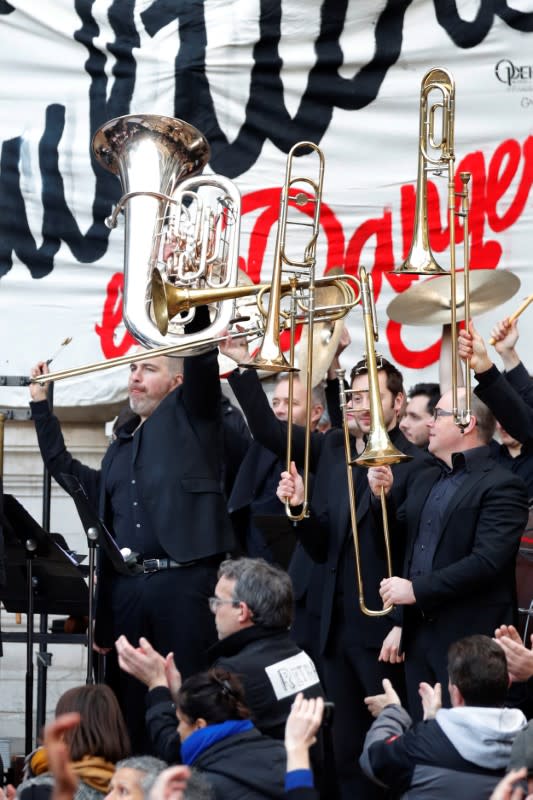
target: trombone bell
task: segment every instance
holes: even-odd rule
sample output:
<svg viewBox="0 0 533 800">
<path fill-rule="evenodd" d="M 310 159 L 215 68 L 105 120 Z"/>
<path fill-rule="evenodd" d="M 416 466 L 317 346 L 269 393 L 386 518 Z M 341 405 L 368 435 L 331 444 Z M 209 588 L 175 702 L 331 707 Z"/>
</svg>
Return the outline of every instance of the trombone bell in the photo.
<svg viewBox="0 0 533 800">
<path fill-rule="evenodd" d="M 411 460 L 412 457 L 403 453 L 394 446 L 391 441 L 385 428 L 378 428 L 370 432 L 365 449 L 361 456 L 351 461 L 350 464 L 356 464 L 367 468 L 394 464 Z"/>
<path fill-rule="evenodd" d="M 453 144 L 454 138 L 454 80 L 450 73 L 442 68 L 432 68 L 422 79 L 420 103 L 418 162 L 415 212 L 413 238 L 407 258 L 399 268 L 393 270 L 393 274 L 416 274 L 429 276 L 450 273 L 440 266 L 433 255 L 429 240 L 427 189 L 427 181 L 428 171 L 438 175 L 442 173 L 448 174 L 454 160 Z M 436 114 L 439 110 L 441 114 L 442 129 L 438 140 L 435 130 Z"/>
</svg>

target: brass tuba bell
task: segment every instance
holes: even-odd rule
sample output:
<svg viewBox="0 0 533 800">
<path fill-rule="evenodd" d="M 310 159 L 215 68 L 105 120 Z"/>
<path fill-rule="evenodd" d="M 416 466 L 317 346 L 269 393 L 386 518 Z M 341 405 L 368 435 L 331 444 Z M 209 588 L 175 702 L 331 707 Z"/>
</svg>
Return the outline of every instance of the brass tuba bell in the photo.
<svg viewBox="0 0 533 800">
<path fill-rule="evenodd" d="M 185 334 L 184 328 L 194 315 L 194 309 L 172 320 L 166 308 L 166 287 L 177 285 L 196 288 L 225 288 L 237 284 L 240 222 L 240 193 L 232 182 L 221 176 L 197 176 L 209 160 L 210 148 L 206 138 L 193 126 L 181 120 L 159 115 L 129 115 L 110 120 L 97 131 L 93 139 L 93 152 L 102 166 L 119 176 L 124 193 L 106 224 L 114 228 L 120 211 L 124 210 L 125 220 L 123 317 L 126 326 L 134 337 L 148 347 L 178 344 L 197 352 L 203 343 L 206 348 L 228 326 L 233 314 L 233 303 L 215 302 L 210 306 L 211 326 L 196 334 Z"/>
</svg>

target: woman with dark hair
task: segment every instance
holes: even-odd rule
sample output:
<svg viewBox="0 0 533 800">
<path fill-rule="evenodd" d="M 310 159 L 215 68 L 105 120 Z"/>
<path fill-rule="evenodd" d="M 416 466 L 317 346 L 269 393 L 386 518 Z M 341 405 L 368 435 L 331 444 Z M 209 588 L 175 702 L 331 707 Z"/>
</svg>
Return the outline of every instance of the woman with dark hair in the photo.
<svg viewBox="0 0 533 800">
<path fill-rule="evenodd" d="M 115 695 L 110 688 L 102 684 L 75 687 L 67 691 L 59 698 L 55 712 L 56 717 L 69 712 L 77 712 L 80 716 L 80 724 L 65 732 L 64 740 L 68 747 L 74 772 L 79 781 L 74 800 L 99 800 L 108 793 L 110 781 L 114 771 L 116 762 L 130 755 L 130 743 L 124 720 Z M 19 800 L 45 800 L 51 796 L 54 778 L 50 775 L 46 747 L 40 747 L 27 758 L 25 779 L 16 790 Z"/>
<path fill-rule="evenodd" d="M 250 712 L 245 703 L 243 687 L 236 676 L 224 670 L 215 668 L 207 672 L 197 674 L 185 680 L 177 696 L 178 731 L 181 739 L 181 755 L 183 763 L 193 767 L 203 775 L 213 788 L 215 800 L 276 800 L 284 797 L 284 783 L 286 764 L 286 757 L 283 743 L 262 735 L 255 727 L 250 718 Z"/>
</svg>

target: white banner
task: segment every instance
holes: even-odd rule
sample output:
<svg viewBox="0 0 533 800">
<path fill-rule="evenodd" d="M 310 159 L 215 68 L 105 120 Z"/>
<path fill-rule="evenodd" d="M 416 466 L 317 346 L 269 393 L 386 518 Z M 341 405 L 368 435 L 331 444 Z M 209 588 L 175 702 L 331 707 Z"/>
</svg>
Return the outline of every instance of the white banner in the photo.
<svg viewBox="0 0 533 800">
<path fill-rule="evenodd" d="M 339 266 L 353 274 L 360 263 L 373 271 L 380 335 L 379 350 L 400 365 L 408 382 L 437 379 L 440 327 L 411 327 L 388 320 L 386 310 L 391 300 L 417 279 L 389 274 L 406 256 L 413 228 L 421 78 L 432 65 L 450 69 L 456 80 L 455 146 L 457 171 L 471 171 L 471 268 L 509 269 L 522 280 L 516 297 L 479 318 L 478 328 L 486 336 L 495 321 L 512 312 L 533 288 L 530 258 L 533 244 L 531 185 L 533 178 L 533 1 L 511 2 L 356 0 L 343 4 L 335 0 L 219 0 L 162 2 L 143 0 L 0 0 L 0 304 L 3 350 L 0 362 L 1 375 L 26 375 L 37 360 L 50 358 L 68 335 L 74 340 L 53 361 L 58 369 L 122 355 L 133 345 L 121 321 L 124 226 L 109 232 L 103 222 L 122 193 L 119 179 L 98 165 L 90 152 L 93 133 L 110 118 L 132 113 L 162 114 L 184 119 L 204 132 L 213 150 L 208 169 L 236 182 L 243 199 L 240 265 L 255 282 L 270 280 L 279 198 L 288 150 L 299 139 L 318 143 L 326 160 L 317 274 Z M 58 406 L 107 403 L 120 397 L 125 381 L 123 369 L 57 383 L 55 399 Z M 434 180 L 429 187 L 429 217 L 432 247 L 445 266 L 449 262 L 445 180 Z M 360 312 L 356 308 L 348 318 L 353 344 L 344 361 L 348 369 L 364 349 Z M 3 389 L 0 406 L 25 405 L 28 390 Z M 521 320 L 522 352 L 533 328 L 533 316 L 527 312 Z"/>
</svg>

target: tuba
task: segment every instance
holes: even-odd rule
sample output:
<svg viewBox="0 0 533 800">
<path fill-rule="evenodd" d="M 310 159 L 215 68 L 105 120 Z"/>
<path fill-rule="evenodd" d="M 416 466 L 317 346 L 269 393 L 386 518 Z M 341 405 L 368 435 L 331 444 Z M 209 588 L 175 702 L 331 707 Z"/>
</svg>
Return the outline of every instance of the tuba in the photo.
<svg viewBox="0 0 533 800">
<path fill-rule="evenodd" d="M 227 328 L 233 315 L 233 303 L 210 303 L 211 325 L 197 334 L 185 334 L 185 326 L 194 316 L 194 309 L 169 318 L 166 301 L 167 288 L 177 284 L 184 287 L 217 289 L 237 285 L 240 218 L 240 194 L 235 184 L 220 175 L 198 176 L 209 159 L 210 147 L 204 136 L 195 128 L 182 120 L 156 115 L 130 115 L 110 120 L 97 131 L 93 139 L 93 152 L 102 166 L 119 176 L 124 193 L 106 224 L 110 227 L 116 226 L 119 213 L 123 210 L 125 218 L 123 316 L 126 327 L 134 337 L 148 347 L 170 346 L 175 343 L 196 352 Z"/>
</svg>

